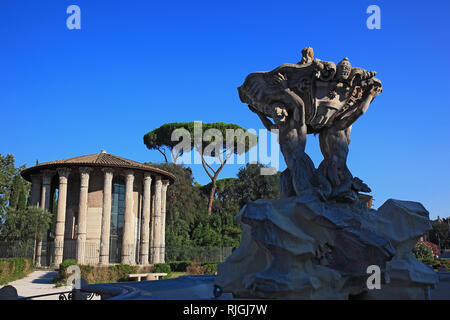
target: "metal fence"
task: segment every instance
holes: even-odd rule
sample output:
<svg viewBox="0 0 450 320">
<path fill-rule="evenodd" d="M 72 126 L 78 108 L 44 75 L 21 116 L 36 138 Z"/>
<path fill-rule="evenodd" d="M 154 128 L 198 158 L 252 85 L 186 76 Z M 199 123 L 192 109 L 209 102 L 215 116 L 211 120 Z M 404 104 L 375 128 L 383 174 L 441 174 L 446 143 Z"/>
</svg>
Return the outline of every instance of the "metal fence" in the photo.
<svg viewBox="0 0 450 320">
<path fill-rule="evenodd" d="M 233 247 L 204 247 L 182 246 L 169 246 L 165 248 L 165 261 L 191 261 L 203 263 L 204 262 L 223 262 L 232 252 Z"/>
<path fill-rule="evenodd" d="M 34 241 L 11 241 L 7 242 L 0 242 L 0 258 L 33 258 L 35 245 Z"/>
<path fill-rule="evenodd" d="M 190 261 L 203 263 L 206 262 L 223 262 L 232 252 L 232 247 L 209 247 L 187 246 L 167 246 L 158 248 L 152 247 L 149 248 L 149 257 L 151 262 L 153 253 L 164 256 L 165 261 Z M 7 242 L 0 242 L 0 258 L 5 258 L 22 257 L 34 259 L 36 245 L 34 241 L 11 241 Z M 100 257 L 100 242 L 87 240 L 84 245 L 84 264 L 98 264 Z M 47 242 L 42 250 L 43 255 L 41 262 L 41 266 L 49 266 L 53 264 L 54 260 L 55 246 L 60 246 L 60 243 L 51 242 Z M 77 255 L 77 240 L 65 240 L 62 249 L 64 260 L 69 259 L 76 259 Z M 121 246 L 110 246 L 110 254 L 109 259 L 110 263 L 121 263 L 122 250 Z M 139 265 L 139 246 L 132 245 L 126 253 L 129 257 L 129 261 L 134 261 Z"/>
</svg>

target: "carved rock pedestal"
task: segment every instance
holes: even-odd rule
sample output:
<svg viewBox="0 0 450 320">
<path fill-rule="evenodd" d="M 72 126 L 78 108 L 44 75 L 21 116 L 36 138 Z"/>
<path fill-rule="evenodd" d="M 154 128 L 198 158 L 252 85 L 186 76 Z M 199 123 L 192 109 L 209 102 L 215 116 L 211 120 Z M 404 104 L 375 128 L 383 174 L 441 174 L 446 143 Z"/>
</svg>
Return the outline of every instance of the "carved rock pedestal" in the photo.
<svg viewBox="0 0 450 320">
<path fill-rule="evenodd" d="M 424 299 L 428 288 L 436 284 L 438 280 L 435 272 L 417 260 L 411 250 L 420 237 L 431 228 L 427 210 L 419 203 L 407 201 L 388 200 L 377 210 L 369 209 L 361 203 L 350 204 L 322 202 L 313 197 L 295 197 L 273 200 L 259 200 L 249 202 L 236 217 L 243 229 L 241 244 L 225 262 L 219 265 L 217 278 L 215 284 L 222 288 L 224 293 L 232 293 L 234 298 L 316 299 L 347 299 L 352 296 L 364 299 Z M 370 275 L 366 272 L 371 265 L 377 265 L 381 271 L 381 289 L 368 290 L 367 281 Z"/>
</svg>

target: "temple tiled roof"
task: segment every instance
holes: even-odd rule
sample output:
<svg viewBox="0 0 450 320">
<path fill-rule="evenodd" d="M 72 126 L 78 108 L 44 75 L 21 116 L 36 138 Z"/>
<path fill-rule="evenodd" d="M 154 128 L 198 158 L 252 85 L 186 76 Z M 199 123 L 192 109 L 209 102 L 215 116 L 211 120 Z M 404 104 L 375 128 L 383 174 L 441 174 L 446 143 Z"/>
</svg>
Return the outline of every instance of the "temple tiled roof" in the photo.
<svg viewBox="0 0 450 320">
<path fill-rule="evenodd" d="M 106 153 L 106 151 L 101 151 L 103 152 L 93 154 L 80 156 L 71 158 L 53 161 L 42 163 L 32 167 L 23 170 L 21 174 L 26 180 L 30 181 L 30 175 L 36 172 L 47 169 L 52 169 L 60 167 L 82 166 L 111 167 L 127 169 L 137 169 L 143 171 L 152 172 L 160 175 L 172 181 L 176 180 L 175 176 L 163 170 L 138 162 Z"/>
</svg>

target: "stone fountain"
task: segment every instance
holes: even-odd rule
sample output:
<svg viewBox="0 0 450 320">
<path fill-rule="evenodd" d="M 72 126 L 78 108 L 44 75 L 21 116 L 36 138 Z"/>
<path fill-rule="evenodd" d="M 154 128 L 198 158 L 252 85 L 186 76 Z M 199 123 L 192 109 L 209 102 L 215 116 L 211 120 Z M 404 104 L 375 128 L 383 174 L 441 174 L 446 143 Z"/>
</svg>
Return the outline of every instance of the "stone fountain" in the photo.
<svg viewBox="0 0 450 320">
<path fill-rule="evenodd" d="M 431 229 L 428 212 L 420 203 L 389 199 L 376 211 L 360 201 L 359 193 L 372 191 L 361 179 L 352 175 L 346 164 L 348 154 L 352 124 L 365 113 L 372 102 L 382 91 L 381 81 L 375 78 L 376 72 L 352 67 L 347 57 L 336 65 L 332 62 L 315 59 L 312 47 L 302 49 L 302 60 L 296 64 L 284 64 L 268 72 L 258 72 L 248 75 L 243 85 L 238 88 L 240 99 L 257 115 L 268 130 L 276 130 L 287 168 L 280 176 L 280 199 L 249 201 L 236 217 L 243 230 L 241 244 L 225 262 L 220 264 L 215 284 L 223 292 L 232 294 L 234 298 L 307 299 L 423 299 L 439 279 L 434 271 L 417 260 L 412 252 L 413 247 L 424 233 Z M 305 151 L 307 134 L 318 134 L 323 160 L 317 169 Z M 371 270 L 380 270 L 380 284 L 374 288 L 368 285 Z"/>
</svg>

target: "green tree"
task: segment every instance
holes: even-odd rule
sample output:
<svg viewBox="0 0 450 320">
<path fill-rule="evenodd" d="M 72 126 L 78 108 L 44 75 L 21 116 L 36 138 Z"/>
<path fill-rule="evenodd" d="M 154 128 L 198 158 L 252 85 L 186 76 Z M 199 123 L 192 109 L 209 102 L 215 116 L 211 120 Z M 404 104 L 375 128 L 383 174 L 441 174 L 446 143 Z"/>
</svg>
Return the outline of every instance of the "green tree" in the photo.
<svg viewBox="0 0 450 320">
<path fill-rule="evenodd" d="M 13 178 L 11 183 L 9 201 L 8 207 L 15 209 L 25 209 L 27 203 L 27 199 L 29 194 L 29 183 L 22 178 L 20 174 L 19 168 Z"/>
<path fill-rule="evenodd" d="M 260 164 L 248 164 L 239 170 L 238 178 L 227 178 L 217 180 L 215 198 L 213 205 L 214 214 L 208 221 L 200 216 L 199 218 L 203 225 L 208 224 L 218 233 L 221 238 L 221 246 L 232 247 L 236 247 L 240 244 L 241 230 L 240 225 L 235 222 L 234 218 L 239 211 L 249 200 L 278 198 L 278 181 L 279 173 L 271 176 L 267 176 L 260 175 L 260 168 L 267 168 L 267 166 Z M 209 193 L 212 187 L 212 183 L 198 187 L 206 197 Z"/>
<path fill-rule="evenodd" d="M 253 201 L 259 199 L 274 199 L 279 197 L 279 189 L 278 184 L 280 173 L 280 171 L 273 175 L 260 175 L 261 169 L 268 167 L 260 163 L 256 164 L 247 163 L 246 166 L 240 169 L 237 175 L 240 183 L 237 186 L 236 192 L 239 196 L 239 203 L 241 207 L 249 201 Z"/>
<path fill-rule="evenodd" d="M 9 202 L 12 183 L 13 183 L 13 179 L 17 172 L 15 166 L 15 162 L 14 155 L 10 154 L 4 156 L 0 154 L 0 218 L 4 215 Z"/>
<path fill-rule="evenodd" d="M 450 217 L 449 219 L 445 219 L 433 221 L 431 222 L 432 226 L 432 230 L 429 231 L 429 237 L 431 242 L 436 244 L 440 246 L 441 249 L 450 249 Z"/>
<path fill-rule="evenodd" d="M 1 228 L 0 239 L 4 241 L 16 241 L 23 242 L 34 239 L 42 239 L 45 235 L 51 220 L 51 213 L 39 207 L 30 206 L 24 209 L 20 209 L 8 208 L 4 216 L 5 221 Z"/>
<path fill-rule="evenodd" d="M 200 154 L 202 166 L 210 179 L 212 183 L 211 189 L 208 201 L 208 214 L 211 215 L 216 186 L 218 176 L 229 159 L 235 154 L 242 154 L 247 152 L 257 144 L 257 136 L 245 129 L 235 124 L 215 123 L 188 122 L 186 123 L 171 123 L 165 124 L 159 128 L 149 132 L 144 137 L 144 142 L 149 149 L 155 149 L 162 153 L 167 161 L 167 158 L 164 147 L 170 150 L 175 163 L 179 156 L 194 149 Z M 218 168 L 213 168 L 212 164 L 207 161 L 208 155 L 218 160 L 219 164 Z M 201 130 L 197 133 L 196 129 L 196 125 L 201 126 Z M 180 144 L 178 139 L 183 138 Z M 203 143 L 206 140 L 207 144 Z"/>
</svg>

